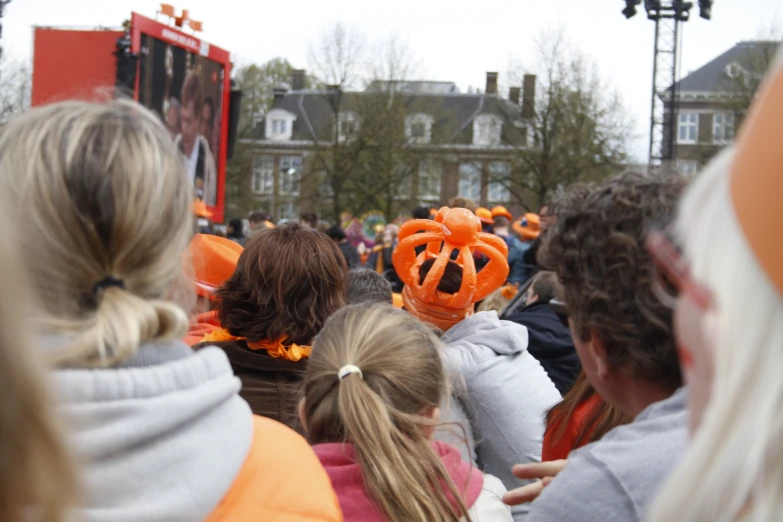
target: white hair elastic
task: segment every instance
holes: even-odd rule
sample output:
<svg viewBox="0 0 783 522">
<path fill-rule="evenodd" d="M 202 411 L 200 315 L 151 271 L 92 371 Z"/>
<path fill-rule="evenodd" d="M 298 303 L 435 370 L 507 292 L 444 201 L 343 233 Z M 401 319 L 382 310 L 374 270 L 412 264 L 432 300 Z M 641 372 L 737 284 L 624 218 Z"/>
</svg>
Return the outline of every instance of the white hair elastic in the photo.
<svg viewBox="0 0 783 522">
<path fill-rule="evenodd" d="M 363 376 L 361 369 L 354 365 L 346 365 L 341 368 L 338 372 L 338 377 L 341 382 L 347 377 L 352 374 L 357 374 L 361 380 Z"/>
</svg>

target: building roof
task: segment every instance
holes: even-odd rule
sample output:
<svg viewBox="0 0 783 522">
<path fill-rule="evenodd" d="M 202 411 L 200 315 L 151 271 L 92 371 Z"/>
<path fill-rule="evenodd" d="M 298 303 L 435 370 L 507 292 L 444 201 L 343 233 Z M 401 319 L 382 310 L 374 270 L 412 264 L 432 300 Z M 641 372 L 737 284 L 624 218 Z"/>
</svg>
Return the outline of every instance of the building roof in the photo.
<svg viewBox="0 0 783 522">
<path fill-rule="evenodd" d="M 438 95 L 460 93 L 455 83 L 451 82 L 433 81 L 389 81 L 375 80 L 369 84 L 365 91 L 368 92 L 383 92 L 389 90 L 389 86 L 394 86 L 396 91 L 406 94 L 429 94 Z"/>
<path fill-rule="evenodd" d="M 698 69 L 690 73 L 680 80 L 679 89 L 681 93 L 697 92 L 702 93 L 718 93 L 725 92 L 727 87 L 727 67 L 732 64 L 736 64 L 750 72 L 754 72 L 752 65 L 754 58 L 754 53 L 774 53 L 780 42 L 764 41 L 745 41 L 737 44 L 733 47 Z M 763 74 L 764 71 L 757 71 Z"/>
<path fill-rule="evenodd" d="M 523 122 L 519 106 L 494 94 L 462 94 L 454 92 L 433 93 L 415 90 L 404 94 L 408 114 L 424 113 L 433 117 L 431 145 L 469 145 L 473 143 L 473 120 L 481 114 L 494 114 L 503 120 L 501 142 L 505 145 L 517 145 L 525 142 L 517 124 Z M 281 109 L 296 115 L 296 120 L 293 124 L 291 141 L 331 141 L 332 136 L 334 112 L 329 91 L 304 90 L 288 92 L 274 103 L 272 110 Z M 380 92 L 371 89 L 381 89 L 381 83 L 375 86 L 371 84 L 365 92 L 341 92 L 340 112 L 357 111 L 356 107 L 361 103 L 361 97 Z M 251 132 L 251 139 L 265 140 L 265 123 L 262 119 Z M 446 85 L 454 85 L 447 82 L 406 82 L 426 85 L 424 91 L 436 84 L 438 91 L 446 90 Z"/>
</svg>

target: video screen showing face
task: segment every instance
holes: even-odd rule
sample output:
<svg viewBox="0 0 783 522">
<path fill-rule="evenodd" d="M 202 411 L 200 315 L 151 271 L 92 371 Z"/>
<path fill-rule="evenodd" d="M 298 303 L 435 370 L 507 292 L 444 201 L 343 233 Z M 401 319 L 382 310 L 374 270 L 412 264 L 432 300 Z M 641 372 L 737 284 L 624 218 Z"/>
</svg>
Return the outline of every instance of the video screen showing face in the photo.
<svg viewBox="0 0 783 522">
<path fill-rule="evenodd" d="M 189 177 L 193 185 L 195 195 L 208 205 L 215 206 L 217 198 L 217 170 L 222 119 L 223 79 L 224 65 L 142 33 L 139 75 L 139 102 L 157 113 L 166 125 L 183 157 Z"/>
</svg>

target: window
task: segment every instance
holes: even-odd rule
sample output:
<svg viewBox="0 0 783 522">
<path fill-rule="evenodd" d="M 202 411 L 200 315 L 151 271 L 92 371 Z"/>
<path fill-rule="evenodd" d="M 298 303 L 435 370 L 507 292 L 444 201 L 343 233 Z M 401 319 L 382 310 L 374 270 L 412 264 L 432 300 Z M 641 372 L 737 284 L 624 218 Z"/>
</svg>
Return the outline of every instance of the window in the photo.
<svg viewBox="0 0 783 522">
<path fill-rule="evenodd" d="M 252 185 L 252 191 L 257 194 L 272 194 L 273 188 L 273 158 L 270 156 L 257 156 L 253 158 Z"/>
<path fill-rule="evenodd" d="M 440 199 L 441 191 L 441 164 L 433 161 L 420 161 L 419 166 L 418 195 L 419 199 L 436 201 Z"/>
<path fill-rule="evenodd" d="M 699 118 L 697 113 L 679 113 L 678 139 L 678 143 L 696 143 L 698 135 L 698 124 Z"/>
<path fill-rule="evenodd" d="M 298 156 L 285 156 L 280 158 L 280 194 L 298 196 L 300 189 L 302 158 Z"/>
<path fill-rule="evenodd" d="M 476 201 L 480 201 L 481 191 L 481 184 L 482 172 L 480 164 L 471 162 L 460 164 L 459 171 L 459 196 L 461 196 Z"/>
<path fill-rule="evenodd" d="M 426 114 L 419 113 L 408 116 L 406 119 L 406 135 L 409 140 L 415 143 L 420 143 L 425 144 L 431 141 L 433 118 Z"/>
<path fill-rule="evenodd" d="M 677 166 L 682 173 L 688 175 L 692 175 L 697 173 L 699 166 L 697 161 L 693 160 L 677 160 Z"/>
<path fill-rule="evenodd" d="M 489 201 L 493 203 L 505 203 L 509 201 L 510 197 L 510 193 L 509 189 L 510 183 L 510 165 L 506 162 L 493 162 L 489 164 L 490 182 L 489 180 L 488 197 Z"/>
<path fill-rule="evenodd" d="M 733 79 L 737 78 L 741 76 L 743 72 L 743 70 L 739 64 L 733 62 L 726 66 L 725 71 L 726 75 L 730 78 Z"/>
<path fill-rule="evenodd" d="M 729 143 L 733 141 L 734 137 L 734 115 L 731 113 L 715 113 L 713 119 L 713 143 Z"/>
<path fill-rule="evenodd" d="M 350 112 L 341 112 L 338 117 L 338 126 L 339 140 L 343 141 L 355 135 L 359 129 L 359 120 L 357 114 Z"/>
<path fill-rule="evenodd" d="M 293 123 L 297 120 L 294 114 L 282 109 L 272 109 L 266 116 L 266 129 L 265 134 L 267 139 L 275 141 L 282 141 L 291 139 L 293 132 Z"/>
<path fill-rule="evenodd" d="M 501 139 L 502 121 L 498 116 L 490 114 L 481 114 L 474 120 L 473 129 L 473 145 L 495 146 L 500 144 Z"/>
</svg>

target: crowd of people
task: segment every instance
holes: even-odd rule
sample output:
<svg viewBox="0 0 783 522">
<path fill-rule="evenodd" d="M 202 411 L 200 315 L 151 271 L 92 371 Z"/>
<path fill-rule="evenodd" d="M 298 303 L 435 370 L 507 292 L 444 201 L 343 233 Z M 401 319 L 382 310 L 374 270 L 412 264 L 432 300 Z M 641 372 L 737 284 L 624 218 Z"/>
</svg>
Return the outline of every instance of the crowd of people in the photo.
<svg viewBox="0 0 783 522">
<path fill-rule="evenodd" d="M 697 521 L 766 522 L 783 520 L 783 380 L 783 249 L 774 237 L 782 222 L 783 152 L 772 140 L 783 127 L 783 57 L 779 57 L 732 147 L 725 149 L 693 182 L 674 172 L 627 172 L 598 183 L 573 187 L 535 213 L 513 216 L 505 207 L 481 208 L 461 198 L 439 209 L 416 208 L 410 221 L 384 229 L 365 263 L 339 226 L 321 228 L 314 214 L 277 226 L 264 214 L 230 221 L 226 237 L 213 236 L 204 203 L 196 200 L 178 149 L 157 117 L 134 103 L 61 102 L 29 111 L 0 129 L 0 212 L 7 223 L 0 269 L 0 372 L 6 391 L 0 404 L 0 519 L 12 521 L 528 521 Z"/>
</svg>

